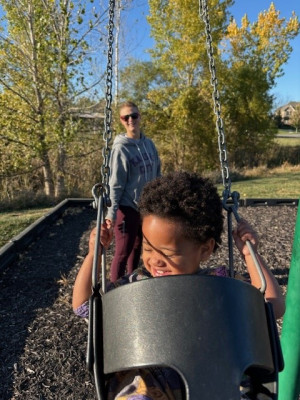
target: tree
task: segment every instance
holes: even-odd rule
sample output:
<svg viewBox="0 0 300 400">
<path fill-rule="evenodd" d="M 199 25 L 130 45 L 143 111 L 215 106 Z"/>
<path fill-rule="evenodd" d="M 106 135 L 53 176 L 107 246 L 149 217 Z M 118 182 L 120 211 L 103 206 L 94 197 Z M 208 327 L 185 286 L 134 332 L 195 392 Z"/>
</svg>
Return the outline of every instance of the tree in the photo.
<svg viewBox="0 0 300 400">
<path fill-rule="evenodd" d="M 175 168 L 189 167 L 204 168 L 215 166 L 218 161 L 213 147 L 217 147 L 210 82 L 203 23 L 199 19 L 198 1 L 187 2 L 183 0 L 149 0 L 150 14 L 148 19 L 151 26 L 151 35 L 155 41 L 155 47 L 150 51 L 155 66 L 163 77 L 162 81 L 145 95 L 152 108 L 152 122 L 151 133 L 160 132 L 161 147 L 165 156 L 169 153 L 170 167 Z M 232 155 L 239 149 L 248 148 L 250 142 L 254 150 L 252 155 L 264 150 L 272 139 L 273 134 L 270 116 L 273 101 L 270 91 L 277 77 L 282 73 L 282 66 L 289 56 L 291 49 L 289 42 L 299 32 L 299 23 L 295 15 L 287 22 L 279 17 L 278 13 L 272 5 L 269 11 L 259 15 L 257 22 L 251 25 L 243 18 L 243 26 L 240 30 L 233 20 L 228 24 L 229 16 L 228 8 L 233 1 L 211 0 L 209 4 L 209 11 L 216 69 L 225 126 L 229 131 L 229 141 L 232 146 Z"/>
<path fill-rule="evenodd" d="M 65 191 L 65 171 L 66 153 L 76 131 L 76 127 L 69 110 L 76 97 L 96 86 L 101 80 L 100 71 L 92 77 L 92 66 L 94 60 L 91 56 L 91 42 L 87 39 L 103 19 L 103 15 L 91 9 L 89 1 L 77 3 L 67 0 L 33 0 L 15 1 L 0 0 L 0 3 L 5 13 L 2 23 L 2 30 L 0 36 L 0 107 L 1 111 L 0 124 L 1 131 L 0 140 L 10 149 L 12 157 L 6 160 L 5 174 L 24 170 L 24 163 L 29 171 L 39 165 L 43 172 L 45 194 L 60 197 Z M 86 17 L 84 22 L 86 10 L 90 11 L 90 19 Z"/>
<path fill-rule="evenodd" d="M 161 80 L 148 92 L 147 97 L 152 109 L 148 112 L 153 116 L 146 129 L 156 135 L 162 156 L 166 160 L 164 164 L 167 169 L 204 169 L 216 165 L 217 156 L 217 141 L 212 114 L 210 84 L 203 24 L 199 17 L 198 2 L 194 1 L 188 3 L 182 0 L 168 2 L 161 0 L 153 0 L 149 2 L 150 10 L 149 22 L 151 26 L 151 35 L 155 40 L 155 47 L 149 51 L 156 69 L 160 71 Z M 219 10 L 211 14 L 212 26 L 212 33 L 215 44 L 219 43 L 224 33 L 227 13 L 225 8 L 233 2 L 228 0 L 221 4 Z"/>
<path fill-rule="evenodd" d="M 279 17 L 280 13 L 275 10 L 275 5 L 271 3 L 269 10 L 260 13 L 256 22 L 250 24 L 246 14 L 242 19 L 240 29 L 233 19 L 230 23 L 227 30 L 226 40 L 227 47 L 223 47 L 226 63 L 225 79 L 221 78 L 222 86 L 224 90 L 224 118 L 226 122 L 226 128 L 227 136 L 233 158 L 237 166 L 253 166 L 259 163 L 258 154 L 265 153 L 274 137 L 275 132 L 272 118 L 273 100 L 270 90 L 275 84 L 275 79 L 282 75 L 282 66 L 287 61 L 292 50 L 289 42 L 299 33 L 299 22 L 295 14 L 287 21 Z"/>
<path fill-rule="evenodd" d="M 283 66 L 287 61 L 292 51 L 290 41 L 299 34 L 299 21 L 297 16 L 293 13 L 289 20 L 280 17 L 280 11 L 276 10 L 274 3 L 271 3 L 268 10 L 259 13 L 257 21 L 250 23 L 246 14 L 242 19 L 240 29 L 233 18 L 228 26 L 226 39 L 229 41 L 228 54 L 230 58 L 230 66 L 239 63 L 247 63 L 247 59 L 254 63 L 259 63 L 261 68 L 265 73 L 268 81 L 272 87 L 275 79 L 283 74 Z"/>
<path fill-rule="evenodd" d="M 137 61 L 132 59 L 127 66 L 122 69 L 121 74 L 121 83 L 120 100 L 122 101 L 128 99 L 130 99 L 138 104 L 142 108 L 144 109 L 148 107 L 150 101 L 147 95 L 150 91 L 159 86 L 164 80 L 163 72 L 152 62 L 145 62 Z"/>
<path fill-rule="evenodd" d="M 269 93 L 270 85 L 266 78 L 265 74 L 261 68 L 248 62 L 248 64 L 234 65 L 226 71 L 226 84 L 223 80 L 223 75 L 220 79 L 222 87 L 222 96 L 223 100 L 222 105 L 223 116 L 230 161 L 234 162 L 237 167 L 242 167 L 246 166 L 251 167 L 259 163 L 259 154 L 264 153 L 268 148 L 275 135 L 275 131 L 271 117 L 272 103 L 272 97 Z"/>
</svg>

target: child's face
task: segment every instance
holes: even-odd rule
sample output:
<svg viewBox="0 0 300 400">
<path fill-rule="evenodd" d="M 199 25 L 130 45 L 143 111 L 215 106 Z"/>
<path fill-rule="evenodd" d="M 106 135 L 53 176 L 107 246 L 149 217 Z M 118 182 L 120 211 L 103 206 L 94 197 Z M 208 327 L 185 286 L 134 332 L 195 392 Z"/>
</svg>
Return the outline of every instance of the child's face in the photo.
<svg viewBox="0 0 300 400">
<path fill-rule="evenodd" d="M 212 253 L 214 246 L 214 239 L 209 239 L 206 243 L 199 245 L 183 237 L 180 223 L 172 222 L 167 219 L 159 218 L 154 215 L 150 215 L 143 218 L 142 231 L 143 229 L 143 251 L 142 256 L 145 267 L 150 272 L 153 277 L 159 277 L 169 275 L 194 274 L 198 271 L 200 262 L 206 260 Z"/>
</svg>

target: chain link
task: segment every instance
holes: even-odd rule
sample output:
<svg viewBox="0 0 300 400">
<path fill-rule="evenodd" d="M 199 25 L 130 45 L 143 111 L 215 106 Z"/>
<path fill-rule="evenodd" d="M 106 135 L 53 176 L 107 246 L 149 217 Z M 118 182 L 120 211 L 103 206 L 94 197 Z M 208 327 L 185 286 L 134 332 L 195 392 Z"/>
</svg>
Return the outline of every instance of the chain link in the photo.
<svg viewBox="0 0 300 400">
<path fill-rule="evenodd" d="M 207 2 L 206 0 L 199 0 L 199 14 L 203 21 L 205 26 L 206 42 L 207 53 L 209 61 L 209 68 L 211 75 L 211 84 L 213 88 L 213 92 L 212 96 L 214 108 L 214 113 L 216 116 L 216 127 L 218 135 L 218 139 L 219 155 L 222 177 L 223 185 L 225 189 L 224 191 L 226 198 L 230 197 L 231 193 L 231 182 L 230 178 L 228 161 L 224 129 L 223 122 L 221 115 L 221 108 L 217 77 L 216 76 L 216 71 L 212 41 L 210 22 L 209 18 Z"/>
<path fill-rule="evenodd" d="M 219 97 L 218 84 L 216 76 L 216 71 L 213 52 L 211 31 L 208 11 L 207 0 L 199 0 L 199 14 L 205 24 L 206 44 L 209 61 L 209 67 L 211 75 L 211 84 L 213 87 L 213 94 L 214 112 L 216 116 L 216 126 L 218 134 L 218 138 L 220 161 L 224 188 L 223 195 L 223 207 L 228 211 L 228 231 L 229 253 L 229 268 L 230 276 L 233 276 L 234 269 L 233 260 L 232 237 L 231 214 L 234 213 L 237 222 L 239 222 L 240 218 L 237 211 L 239 198 L 239 193 L 235 192 L 231 193 L 231 185 L 225 139 L 225 137 L 221 115 L 221 106 Z M 260 291 L 264 294 L 266 289 L 266 283 L 265 278 L 262 272 L 260 264 L 252 247 L 251 243 L 248 239 L 246 243 L 251 255 L 261 281 Z M 231 198 L 233 203 L 232 205 L 226 203 L 229 198 Z"/>
<path fill-rule="evenodd" d="M 106 193 L 107 202 L 110 202 L 110 191 L 109 182 L 110 170 L 109 163 L 111 151 L 109 146 L 112 136 L 111 124 L 112 120 L 112 111 L 111 106 L 112 102 L 113 68 L 113 53 L 114 31 L 114 20 L 115 0 L 110 0 L 109 5 L 108 37 L 108 53 L 107 60 L 106 83 L 106 105 L 105 112 L 104 127 L 103 140 L 105 141 L 105 145 L 102 150 L 103 162 L 101 169 L 102 183 Z"/>
</svg>

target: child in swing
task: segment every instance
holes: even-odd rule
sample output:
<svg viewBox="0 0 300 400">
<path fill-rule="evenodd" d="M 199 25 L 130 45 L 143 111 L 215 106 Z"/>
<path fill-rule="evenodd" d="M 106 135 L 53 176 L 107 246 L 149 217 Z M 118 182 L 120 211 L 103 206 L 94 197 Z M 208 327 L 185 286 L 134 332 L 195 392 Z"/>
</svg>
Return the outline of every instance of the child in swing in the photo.
<svg viewBox="0 0 300 400">
<path fill-rule="evenodd" d="M 225 267 L 218 267 L 210 269 L 201 269 L 201 264 L 209 259 L 212 254 L 220 245 L 223 226 L 222 203 L 214 185 L 208 180 L 193 173 L 183 172 L 176 172 L 149 182 L 144 188 L 139 203 L 139 209 L 142 218 L 143 246 L 142 256 L 143 266 L 132 273 L 108 285 L 108 291 L 122 285 L 140 280 L 171 275 L 191 274 L 229 276 Z M 148 400 L 164 399 L 171 400 L 181 400 L 185 398 L 183 384 L 177 373 L 169 368 L 158 367 L 145 369 L 128 371 L 114 374 L 107 382 L 107 399 Z M 245 242 L 250 239 L 266 280 L 267 287 L 264 298 L 272 303 L 275 317 L 279 318 L 283 315 L 285 308 L 284 299 L 277 281 L 257 251 L 258 243 L 258 238 L 256 233 L 246 220 L 241 219 L 233 233 L 235 243 L 244 260 L 253 286 L 260 287 L 260 280 L 256 268 Z M 75 313 L 82 317 L 88 317 L 88 300 L 91 295 L 91 282 L 95 237 L 95 228 L 90 235 L 89 252 L 80 269 L 75 282 L 73 293 L 73 308 Z M 109 246 L 112 236 L 110 230 L 103 224 L 101 228 L 100 240 L 103 246 Z M 248 399 L 246 395 L 241 394 L 241 399 Z"/>
</svg>

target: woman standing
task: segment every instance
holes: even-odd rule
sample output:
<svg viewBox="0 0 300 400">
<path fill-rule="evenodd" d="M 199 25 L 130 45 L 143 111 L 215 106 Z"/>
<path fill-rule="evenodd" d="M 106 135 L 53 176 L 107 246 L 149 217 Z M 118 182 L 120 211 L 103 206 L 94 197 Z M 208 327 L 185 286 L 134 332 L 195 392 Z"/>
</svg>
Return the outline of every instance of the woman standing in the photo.
<svg viewBox="0 0 300 400">
<path fill-rule="evenodd" d="M 126 102 L 121 105 L 119 110 L 120 114 L 120 120 L 126 131 L 126 133 L 116 136 L 112 149 L 110 163 L 110 196 L 112 204 L 107 213 L 106 220 L 107 226 L 114 229 L 115 243 L 115 252 L 111 267 L 111 275 L 110 280 L 114 282 L 126 273 L 130 273 L 137 268 L 140 259 L 142 238 L 140 217 L 137 206 L 141 192 L 145 184 L 161 174 L 161 166 L 159 157 L 154 143 L 141 132 L 141 116 L 138 107 L 132 102 Z"/>
</svg>

